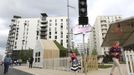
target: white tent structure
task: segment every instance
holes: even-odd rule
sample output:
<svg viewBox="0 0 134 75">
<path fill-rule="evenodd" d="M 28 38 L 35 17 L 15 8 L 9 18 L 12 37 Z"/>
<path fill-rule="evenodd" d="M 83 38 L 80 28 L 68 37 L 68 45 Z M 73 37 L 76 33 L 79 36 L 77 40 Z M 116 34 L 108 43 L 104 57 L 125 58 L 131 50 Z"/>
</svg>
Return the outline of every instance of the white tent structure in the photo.
<svg viewBox="0 0 134 75">
<path fill-rule="evenodd" d="M 60 58 L 59 57 L 59 50 L 57 46 L 56 45 L 53 40 L 38 40 L 36 43 L 35 49 L 33 55 L 34 59 L 34 63 L 33 66 L 35 67 L 39 67 L 43 68 L 44 66 L 45 61 L 43 60 L 48 59 Z"/>
</svg>

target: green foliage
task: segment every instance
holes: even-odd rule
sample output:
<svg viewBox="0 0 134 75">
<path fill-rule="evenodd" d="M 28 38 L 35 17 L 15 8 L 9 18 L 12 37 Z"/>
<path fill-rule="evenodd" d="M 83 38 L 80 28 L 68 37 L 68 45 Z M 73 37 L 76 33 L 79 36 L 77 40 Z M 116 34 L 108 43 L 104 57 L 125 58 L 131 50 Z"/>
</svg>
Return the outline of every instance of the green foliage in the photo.
<svg viewBox="0 0 134 75">
<path fill-rule="evenodd" d="M 60 57 L 66 57 L 67 55 L 67 49 L 65 48 L 55 40 L 54 42 L 59 49 L 60 51 Z"/>
<path fill-rule="evenodd" d="M 80 54 L 77 48 L 74 48 L 73 50 L 77 55 L 81 55 Z"/>
<path fill-rule="evenodd" d="M 111 65 L 99 64 L 98 67 L 101 68 L 111 68 L 113 66 Z"/>
<path fill-rule="evenodd" d="M 97 50 L 95 48 L 93 51 L 92 49 L 92 54 L 90 55 L 97 55 Z"/>
<path fill-rule="evenodd" d="M 19 53 L 19 59 L 22 59 L 22 62 L 25 63 L 27 62 L 28 58 L 32 57 L 33 55 L 33 50 L 31 49 L 27 50 L 20 50 Z"/>
</svg>

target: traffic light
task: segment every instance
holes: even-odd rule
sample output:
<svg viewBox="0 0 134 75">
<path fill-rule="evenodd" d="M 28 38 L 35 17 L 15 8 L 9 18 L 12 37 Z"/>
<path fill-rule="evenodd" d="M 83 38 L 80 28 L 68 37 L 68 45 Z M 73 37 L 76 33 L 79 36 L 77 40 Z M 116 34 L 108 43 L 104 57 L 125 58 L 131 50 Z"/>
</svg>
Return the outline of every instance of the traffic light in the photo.
<svg viewBox="0 0 134 75">
<path fill-rule="evenodd" d="M 87 25 L 88 23 L 87 10 L 87 0 L 79 0 L 79 25 Z"/>
<path fill-rule="evenodd" d="M 87 16 L 87 1 L 85 0 L 79 0 L 79 15 L 80 17 L 84 17 Z"/>
</svg>

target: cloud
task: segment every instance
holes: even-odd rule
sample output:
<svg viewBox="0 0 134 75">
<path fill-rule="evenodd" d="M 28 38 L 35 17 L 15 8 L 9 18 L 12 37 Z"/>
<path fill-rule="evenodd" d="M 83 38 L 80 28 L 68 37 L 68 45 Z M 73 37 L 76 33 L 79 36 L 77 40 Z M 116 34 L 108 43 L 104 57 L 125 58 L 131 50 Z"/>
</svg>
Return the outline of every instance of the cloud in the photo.
<svg viewBox="0 0 134 75">
<path fill-rule="evenodd" d="M 134 1 L 132 0 L 94 0 L 96 1 L 92 2 L 93 3 L 92 6 L 88 5 L 88 10 L 89 21 L 91 25 L 93 25 L 95 20 L 97 16 L 104 16 L 102 15 L 106 16 L 111 15 L 109 16 L 114 15 L 121 15 L 122 17 L 126 17 L 134 15 L 133 10 L 134 12 L 133 6 L 134 8 Z M 88 4 L 91 2 L 89 0 Z"/>
<path fill-rule="evenodd" d="M 40 13 L 44 12 L 48 14 L 48 16 L 67 16 L 67 0 L 1 0 L 0 3 L 0 44 L 2 44 L 4 49 L 6 42 L 6 41 L 9 29 L 9 24 L 10 26 L 11 20 L 13 15 L 18 15 L 24 17 L 39 17 L 40 15 Z M 93 26 L 96 17 L 102 15 L 123 15 L 123 17 L 133 16 L 134 14 L 134 8 L 133 10 L 134 5 L 134 1 L 132 0 L 87 0 L 88 6 L 88 11 L 89 23 Z M 72 26 L 76 25 L 78 22 L 78 0 L 69 0 L 69 3 L 70 5 L 75 7 L 76 9 L 69 8 L 69 13 L 71 20 L 70 22 Z"/>
</svg>

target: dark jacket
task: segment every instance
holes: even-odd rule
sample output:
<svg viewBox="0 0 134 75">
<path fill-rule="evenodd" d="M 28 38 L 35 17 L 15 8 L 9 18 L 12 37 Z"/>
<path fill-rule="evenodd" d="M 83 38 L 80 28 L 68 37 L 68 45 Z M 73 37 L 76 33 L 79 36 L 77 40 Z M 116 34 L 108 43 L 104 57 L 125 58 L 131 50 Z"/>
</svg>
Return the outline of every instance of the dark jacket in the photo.
<svg viewBox="0 0 134 75">
<path fill-rule="evenodd" d="M 121 53 L 121 48 L 119 47 L 111 47 L 109 53 L 112 57 L 113 58 L 115 58 L 120 59 Z M 114 53 L 118 53 L 118 55 L 113 55 Z"/>
<path fill-rule="evenodd" d="M 5 56 L 4 61 L 4 63 L 10 64 L 12 62 L 11 57 L 7 56 Z"/>
</svg>

